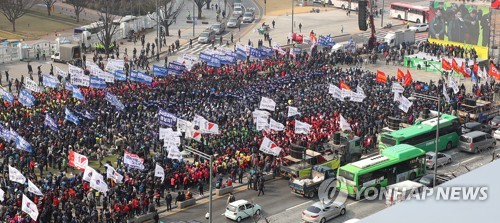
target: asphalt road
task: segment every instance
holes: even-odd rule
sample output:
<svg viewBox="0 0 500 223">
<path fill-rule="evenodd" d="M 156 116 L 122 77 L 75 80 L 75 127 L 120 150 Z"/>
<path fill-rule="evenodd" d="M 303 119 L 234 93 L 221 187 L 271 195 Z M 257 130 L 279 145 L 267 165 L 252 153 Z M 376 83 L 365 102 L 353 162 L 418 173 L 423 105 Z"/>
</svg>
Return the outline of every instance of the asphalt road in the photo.
<svg viewBox="0 0 500 223">
<path fill-rule="evenodd" d="M 236 199 L 243 199 L 252 201 L 263 207 L 263 217 L 266 217 L 269 222 L 278 222 L 295 223 L 302 222 L 301 217 L 301 212 L 314 202 L 318 202 L 318 198 L 312 199 L 302 198 L 291 194 L 288 185 L 288 181 L 284 179 L 280 179 L 266 183 L 266 195 L 257 197 L 257 191 L 248 191 L 245 186 L 243 191 L 235 193 Z M 456 148 L 444 152 L 452 156 L 452 163 L 442 167 L 438 167 L 438 174 L 453 174 L 458 176 L 473 170 L 491 162 L 493 150 L 477 154 L 472 154 L 461 152 Z M 341 223 L 353 218 L 361 219 L 375 213 L 385 209 L 385 200 L 361 200 L 357 201 L 350 198 L 347 201 L 347 212 L 344 216 L 340 216 L 327 222 Z M 204 203 L 161 219 L 165 223 L 177 221 L 186 221 L 195 220 L 201 222 L 208 222 L 205 218 L 208 208 L 208 203 Z M 223 216 L 226 205 L 227 196 L 214 201 L 213 205 L 214 215 L 214 222 L 233 222 Z M 500 146 L 497 145 L 495 152 L 500 154 Z M 250 219 L 246 219 L 242 222 L 254 222 Z M 265 222 L 262 218 L 259 222 Z M 427 171 L 432 173 L 432 170 Z"/>
<path fill-rule="evenodd" d="M 291 194 L 290 189 L 288 187 L 288 180 L 279 179 L 274 181 L 270 181 L 265 184 L 265 195 L 258 197 L 257 195 L 257 191 L 251 190 L 247 190 L 245 185 L 243 192 L 235 193 L 236 200 L 243 199 L 248 200 L 260 205 L 263 207 L 262 214 L 264 217 L 274 215 L 285 211 L 287 207 L 292 207 L 308 201 L 308 199 L 299 197 Z M 183 221 L 196 220 L 202 222 L 207 222 L 205 215 L 208 211 L 208 202 L 182 211 L 161 219 L 164 223 L 175 221 Z M 213 201 L 213 207 L 214 223 L 234 222 L 225 218 L 223 214 L 226 206 L 227 196 Z M 241 222 L 253 222 L 250 219 L 246 219 Z"/>
</svg>

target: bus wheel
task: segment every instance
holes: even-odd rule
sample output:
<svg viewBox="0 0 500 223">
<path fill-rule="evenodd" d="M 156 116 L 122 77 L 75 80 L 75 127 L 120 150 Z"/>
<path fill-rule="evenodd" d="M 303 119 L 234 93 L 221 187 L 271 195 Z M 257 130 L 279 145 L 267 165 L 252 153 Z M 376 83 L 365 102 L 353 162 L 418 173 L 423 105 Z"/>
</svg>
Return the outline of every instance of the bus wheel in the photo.
<svg viewBox="0 0 500 223">
<path fill-rule="evenodd" d="M 450 142 L 448 142 L 446 146 L 446 150 L 451 150 L 452 146 L 452 143 Z"/>
<path fill-rule="evenodd" d="M 310 191 L 307 195 L 308 198 L 314 198 L 315 193 L 311 191 L 311 193 Z"/>
<path fill-rule="evenodd" d="M 414 180 L 416 178 L 416 174 L 414 172 L 410 174 L 410 180 Z"/>
</svg>

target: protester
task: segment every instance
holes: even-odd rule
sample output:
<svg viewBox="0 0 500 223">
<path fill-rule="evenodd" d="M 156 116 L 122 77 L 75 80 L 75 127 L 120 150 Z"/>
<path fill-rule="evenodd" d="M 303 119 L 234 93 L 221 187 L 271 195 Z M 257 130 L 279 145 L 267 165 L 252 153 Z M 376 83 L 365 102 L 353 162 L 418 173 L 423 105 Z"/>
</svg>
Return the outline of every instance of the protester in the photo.
<svg viewBox="0 0 500 223">
<path fill-rule="evenodd" d="M 16 143 L 2 131 L 0 142 L 1 166 L 3 173 L 0 186 L 5 192 L 0 218 L 8 221 L 29 222 L 21 209 L 21 195 L 26 194 L 38 206 L 40 222 L 63 221 L 70 222 L 74 219 L 111 219 L 115 222 L 123 222 L 128 218 L 155 210 L 155 200 L 167 191 L 165 198 L 169 211 L 173 199 L 171 193 L 178 192 L 175 203 L 183 201 L 192 196 L 190 189 L 186 194 L 178 189 L 187 189 L 209 183 L 210 167 L 213 171 L 222 189 L 222 177 L 232 176 L 231 182 L 238 175 L 240 183 L 244 172 L 251 171 L 255 172 L 248 180 L 248 188 L 264 193 L 263 171 L 275 170 L 287 160 L 282 158 L 290 153 L 290 144 L 294 143 L 319 151 L 339 127 L 340 113 L 350 124 L 354 134 L 363 138 L 375 137 L 382 129 L 388 116 L 393 116 L 411 124 L 415 121 L 421 111 L 427 108 L 434 109 L 441 105 L 444 111 L 456 110 L 466 98 L 480 98 L 488 100 L 496 84 L 492 81 L 488 84 L 478 85 L 472 94 L 466 94 L 463 88 L 457 95 L 449 91 L 452 102 L 439 105 L 431 101 L 416 100 L 407 113 L 400 110 L 393 100 L 391 84 L 397 82 L 396 78 L 388 78 L 387 83 L 375 82 L 375 73 L 354 67 L 365 50 L 360 49 L 358 53 L 336 52 L 330 55 L 327 49 L 315 51 L 311 54 L 303 53 L 292 57 L 288 55 L 253 61 L 242 61 L 219 68 L 209 67 L 205 64 L 198 65 L 180 75 L 172 75 L 162 78 L 156 76 L 151 85 L 135 82 L 116 82 L 103 89 L 80 87 L 84 101 L 73 98 L 71 92 L 62 87 L 33 94 L 36 100 L 31 108 L 24 107 L 18 100 L 1 103 L 0 120 L 3 130 L 11 130 L 25 138 L 32 148 L 32 152 L 16 149 Z M 182 150 L 187 146 L 215 157 L 212 167 L 207 160 L 199 158 L 192 163 L 168 158 L 168 152 L 158 137 L 160 125 L 157 114 L 159 107 L 185 120 L 192 120 L 195 115 L 199 115 L 219 125 L 220 134 L 204 134 L 200 142 L 184 139 L 178 149 Z M 117 155 L 117 163 L 107 163 L 124 177 L 122 184 L 108 179 L 109 191 L 105 194 L 97 194 L 83 178 L 83 172 L 69 175 L 68 156 L 71 150 L 98 162 L 111 155 Z M 284 131 L 257 131 L 252 115 L 263 96 L 271 98 L 276 102 L 276 108 L 271 117 L 285 126 Z M 329 83 L 339 86 L 341 80 L 351 88 L 361 87 L 366 97 L 362 102 L 340 101 L 327 93 Z M 41 189 L 43 197 L 27 192 L 25 185 L 9 181 L 6 175 L 9 165 L 18 169 Z M 441 92 L 442 83 L 411 82 L 403 94 L 407 97 L 415 92 L 434 95 Z M 258 151 L 264 135 L 283 149 L 279 156 L 272 156 Z M 123 163 L 126 150 L 144 159 L 144 170 L 132 168 Z M 294 134 L 294 119 L 313 125 L 309 134 Z M 126 108 L 120 112 L 104 99 L 106 92 L 116 95 Z M 140 52 L 141 62 L 137 63 L 132 58 L 125 72 L 147 66 L 146 52 Z M 80 121 L 78 125 L 66 119 L 65 108 L 75 112 Z M 57 132 L 44 124 L 47 113 L 57 122 Z M 154 176 L 155 164 L 160 165 L 165 171 L 164 179 Z M 287 106 L 297 107 L 301 115 L 287 117 Z M 336 64 L 350 64 L 352 68 L 339 68 Z M 104 65 L 102 58 L 96 57 L 96 63 Z M 108 207 L 99 213 L 100 203 Z M 36 164 L 42 167 L 35 174 Z"/>
</svg>

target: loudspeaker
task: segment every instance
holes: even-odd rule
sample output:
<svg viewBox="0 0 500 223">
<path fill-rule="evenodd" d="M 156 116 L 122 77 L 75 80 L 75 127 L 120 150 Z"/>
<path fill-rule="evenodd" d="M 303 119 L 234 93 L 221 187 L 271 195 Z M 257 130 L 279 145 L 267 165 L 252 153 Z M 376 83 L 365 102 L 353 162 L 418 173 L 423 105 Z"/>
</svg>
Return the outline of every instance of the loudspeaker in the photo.
<svg viewBox="0 0 500 223">
<path fill-rule="evenodd" d="M 363 0 L 358 2 L 358 25 L 360 30 L 362 31 L 366 31 L 368 28 L 366 20 L 367 20 L 367 1 L 365 0 Z"/>
<path fill-rule="evenodd" d="M 341 140 L 341 136 L 340 132 L 335 132 L 333 136 L 333 142 L 335 145 L 339 145 Z"/>
<path fill-rule="evenodd" d="M 389 128 L 393 130 L 399 130 L 399 127 L 401 120 L 397 118 L 393 117 L 388 117 L 387 122 Z"/>
<path fill-rule="evenodd" d="M 472 106 L 476 106 L 476 101 L 473 99 L 465 99 L 465 104 L 468 105 Z"/>
<path fill-rule="evenodd" d="M 294 144 L 291 144 L 290 150 L 290 154 L 293 158 L 298 159 L 303 159 L 306 149 L 305 147 Z"/>
</svg>

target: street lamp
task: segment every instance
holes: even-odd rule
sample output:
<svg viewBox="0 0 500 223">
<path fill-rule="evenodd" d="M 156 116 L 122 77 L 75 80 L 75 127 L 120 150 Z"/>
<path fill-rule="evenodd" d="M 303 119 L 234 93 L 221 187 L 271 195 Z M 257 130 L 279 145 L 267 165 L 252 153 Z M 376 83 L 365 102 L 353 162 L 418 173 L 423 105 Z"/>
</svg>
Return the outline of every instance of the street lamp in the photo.
<svg viewBox="0 0 500 223">
<path fill-rule="evenodd" d="M 213 170 L 213 155 L 209 155 L 207 154 L 194 149 L 188 146 L 184 149 L 187 150 L 187 151 L 209 160 L 210 160 L 209 165 L 210 172 L 209 181 L 209 223 L 213 223 L 213 217 L 212 200 L 213 184 L 212 186 Z"/>
<path fill-rule="evenodd" d="M 292 29 L 291 30 L 293 34 L 294 28 L 294 0 L 290 1 L 292 2 Z"/>
</svg>

